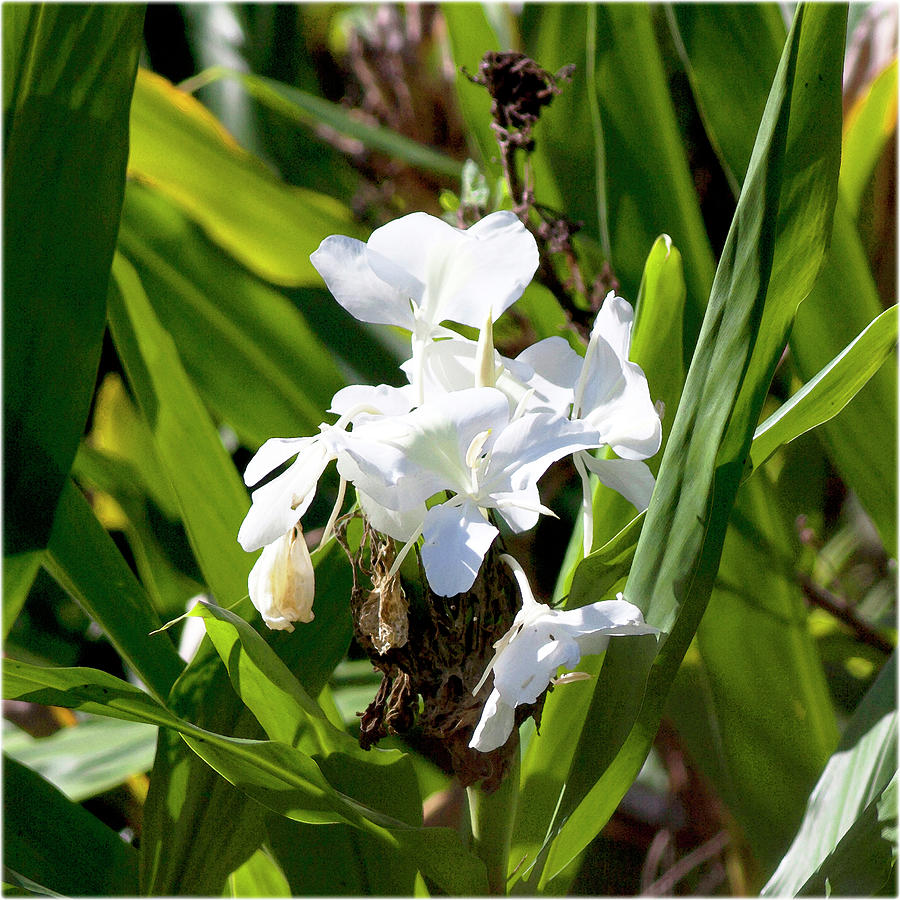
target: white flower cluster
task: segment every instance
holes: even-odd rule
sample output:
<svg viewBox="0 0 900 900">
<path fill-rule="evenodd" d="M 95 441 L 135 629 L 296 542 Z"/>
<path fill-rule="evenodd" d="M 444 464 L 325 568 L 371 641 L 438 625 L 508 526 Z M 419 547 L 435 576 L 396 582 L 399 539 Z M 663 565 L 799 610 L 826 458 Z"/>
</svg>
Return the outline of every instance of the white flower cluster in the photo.
<svg viewBox="0 0 900 900">
<path fill-rule="evenodd" d="M 401 367 L 409 383 L 403 387 L 353 385 L 335 394 L 330 411 L 339 418 L 312 437 L 269 439 L 246 467 L 245 482 L 252 486 L 295 456 L 287 470 L 252 492 L 252 505 L 237 536 L 245 551 L 265 548 L 249 577 L 250 596 L 269 627 L 293 629 L 292 621 L 312 619 L 311 565 L 298 548 L 298 523 L 313 499 L 318 480 L 329 463 L 335 459 L 342 485 L 334 520 L 347 482 L 354 484 L 360 506 L 374 528 L 404 544 L 393 568 L 421 538 L 421 558 L 431 590 L 448 597 L 470 589 L 498 530 L 491 515 L 500 518 L 516 533 L 532 528 L 548 509 L 541 504 L 536 482 L 552 463 L 572 453 L 585 486 L 585 553 L 591 540 L 589 471 L 641 509 L 647 506 L 655 480 L 643 460 L 659 450 L 662 429 L 642 370 L 628 359 L 633 318 L 632 306 L 611 292 L 598 313 L 584 359 L 559 336 L 539 341 L 511 360 L 493 348 L 492 324 L 523 292 L 540 262 L 535 241 L 513 213 L 502 210 L 463 231 L 424 213 L 409 214 L 376 230 L 366 243 L 342 236 L 327 237 L 310 259 L 341 306 L 361 321 L 399 326 L 411 332 L 411 357 Z M 510 731 L 515 704 L 534 701 L 554 673 L 550 672 L 519 693 L 497 686 L 498 673 L 519 667 L 500 658 L 525 642 L 521 635 L 539 606 L 558 621 L 554 634 L 579 627 L 533 599 L 522 586 L 524 608 L 492 663 L 496 685 L 472 745 L 485 751 L 503 743 Z M 635 606 L 611 600 L 609 620 L 615 626 L 649 629 Z M 446 320 L 481 329 L 476 343 L 441 324 Z M 619 458 L 599 460 L 589 451 L 609 446 Z M 560 656 L 541 656 L 570 664 L 578 657 L 567 650 Z M 295 561 L 310 572 L 290 574 Z"/>
</svg>

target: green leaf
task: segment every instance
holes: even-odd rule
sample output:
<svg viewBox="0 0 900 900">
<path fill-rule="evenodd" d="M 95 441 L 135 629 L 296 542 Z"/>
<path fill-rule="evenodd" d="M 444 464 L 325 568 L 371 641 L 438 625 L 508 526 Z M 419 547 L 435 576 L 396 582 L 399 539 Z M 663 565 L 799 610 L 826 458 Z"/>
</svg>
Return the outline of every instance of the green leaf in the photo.
<svg viewBox="0 0 900 900">
<path fill-rule="evenodd" d="M 325 236 L 335 233 L 355 235 L 358 231 L 348 210 L 336 201 L 317 192 L 280 183 L 257 159 L 241 149 L 216 120 L 196 99 L 155 74 L 141 70 L 136 81 L 131 120 L 131 147 L 127 170 L 132 176 L 154 185 L 203 227 L 212 238 L 248 268 L 267 279 L 283 285 L 320 284 L 320 278 L 308 258 Z"/>
<path fill-rule="evenodd" d="M 842 195 L 853 218 L 858 218 L 861 198 L 876 164 L 891 136 L 896 133 L 897 121 L 897 74 L 898 64 L 895 58 L 873 81 L 849 111 L 844 128 L 844 136 L 840 180 Z"/>
<path fill-rule="evenodd" d="M 871 889 L 853 876 L 855 865 L 866 861 L 868 854 L 874 856 L 869 876 L 891 865 L 892 845 L 874 832 L 878 820 L 877 803 L 896 775 L 897 765 L 896 656 L 895 652 L 861 703 L 811 795 L 803 821 L 790 848 L 776 871 L 762 891 L 762 896 L 791 896 L 816 889 L 828 874 L 842 871 L 852 878 L 839 892 Z M 869 837 L 860 841 L 860 831 Z"/>
<path fill-rule="evenodd" d="M 684 309 L 684 330 L 691 347 L 698 331 L 715 266 L 678 127 L 649 6 L 637 4 L 604 4 L 596 7 L 595 60 L 586 65 L 587 6 L 580 4 L 535 4 L 524 7 L 522 25 L 524 51 L 551 73 L 572 62 L 578 66 L 572 80 L 543 112 L 535 132 L 534 187 L 538 201 L 564 211 L 569 219 L 584 221 L 586 235 L 599 242 L 594 131 L 588 123 L 589 92 L 596 92 L 605 151 L 606 206 L 612 249 L 611 265 L 624 297 L 635 300 L 648 251 L 660 233 L 668 233 L 684 257 L 687 297 Z M 589 71 L 596 73 L 592 86 L 585 81 Z"/>
<path fill-rule="evenodd" d="M 158 729 L 147 724 L 110 719 L 95 719 L 91 718 L 42 738 L 35 738 L 16 728 L 15 733 L 3 732 L 4 753 L 40 774 L 74 802 L 79 802 L 122 784 L 132 775 L 148 772 L 152 765 Z"/>
<path fill-rule="evenodd" d="M 253 560 L 236 542 L 237 531 L 249 505 L 245 490 L 207 412 L 183 368 L 172 338 L 159 324 L 135 270 L 123 256 L 117 254 L 113 267 L 114 280 L 109 293 L 109 322 L 115 344 L 142 413 L 153 434 L 156 452 L 177 496 L 181 515 L 200 568 L 213 595 L 225 605 L 246 596 L 248 575 Z"/>
<path fill-rule="evenodd" d="M 296 307 L 283 295 L 262 282 L 210 242 L 186 216 L 160 193 L 138 183 L 128 184 L 118 247 L 135 267 L 162 327 L 171 334 L 188 375 L 210 409 L 233 429 L 244 444 L 255 448 L 274 435 L 289 435 L 316 432 L 334 393 L 345 384 L 331 350 L 321 342 L 329 333 L 315 334 Z M 330 301 L 337 321 L 344 312 L 336 302 Z M 331 331 L 343 323 L 334 321 Z"/>
<path fill-rule="evenodd" d="M 346 136 L 359 141 L 368 149 L 384 153 L 423 171 L 458 179 L 462 171 L 462 163 L 384 126 L 368 124 L 357 118 L 345 107 L 274 79 L 254 74 L 243 73 L 217 66 L 206 70 L 196 77 L 205 84 L 213 83 L 221 79 L 234 79 L 239 81 L 250 95 L 266 107 L 292 120 L 309 127 L 324 125 Z"/>
<path fill-rule="evenodd" d="M 97 520 L 87 500 L 70 480 L 64 488 L 43 564 L 54 578 L 102 629 L 123 659 L 158 698 L 165 698 L 184 666 L 168 634 L 162 633 L 151 635 L 162 624 L 145 592 L 111 538 Z"/>
<path fill-rule="evenodd" d="M 70 800 L 37 774 L 13 759 L 3 757 L 3 791 L 6 800 L 3 821 L 4 868 L 54 893 L 66 896 L 138 896 L 137 852 L 120 838 L 118 834 L 80 806 Z"/>
<path fill-rule="evenodd" d="M 502 45 L 494 27 L 489 20 L 485 6 L 481 4 L 442 3 L 441 11 L 446 24 L 456 76 L 455 83 L 457 100 L 465 122 L 470 155 L 478 161 L 490 180 L 500 174 L 499 156 L 494 133 L 491 127 L 490 96 L 485 88 L 472 82 L 461 70 L 465 69 L 470 75 L 478 77 L 481 60 L 487 52 L 511 49 Z"/>
<path fill-rule="evenodd" d="M 756 429 L 750 455 L 750 461 L 755 471 L 780 446 L 838 415 L 897 348 L 897 306 L 887 310 L 878 317 L 849 345 L 821 371 L 798 391 Z"/>
<path fill-rule="evenodd" d="M 762 869 L 772 871 L 799 823 L 807 795 L 837 742 L 838 732 L 829 691 L 815 639 L 809 630 L 807 607 L 794 573 L 799 567 L 800 549 L 790 523 L 783 515 L 775 489 L 764 473 L 740 489 L 709 605 L 697 631 L 696 643 L 686 656 L 666 708 L 689 752 L 737 821 Z M 765 691 L 760 691 L 760 673 L 765 673 Z"/>
<path fill-rule="evenodd" d="M 130 721 L 177 728 L 180 720 L 139 688 L 100 670 L 83 667 L 53 668 L 37 666 L 11 659 L 3 659 L 3 699 L 11 699 L 75 709 L 85 712 Z"/>
<path fill-rule="evenodd" d="M 229 889 L 225 896 L 240 897 L 293 897 L 291 888 L 279 866 L 264 850 L 259 849 L 229 877 Z"/>
<path fill-rule="evenodd" d="M 87 417 L 100 355 L 104 326 L 106 287 L 122 200 L 128 141 L 128 113 L 141 39 L 143 6 L 86 6 L 26 4 L 4 8 L 4 272 L 3 276 L 4 372 L 4 556 L 43 548 Z"/>
<path fill-rule="evenodd" d="M 744 187 L 716 275 L 707 312 L 624 594 L 645 610 L 648 620 L 668 634 L 650 670 L 644 701 L 623 744 L 617 741 L 627 720 L 616 708 L 637 713 L 634 697 L 648 673 L 646 657 L 638 660 L 634 642 L 611 642 L 603 667 L 622 665 L 621 676 L 608 693 L 595 692 L 595 703 L 611 712 L 599 720 L 611 726 L 583 731 L 572 770 L 578 773 L 596 772 L 595 760 L 614 759 L 580 803 L 578 790 L 567 794 L 562 813 L 572 810 L 551 847 L 543 878 L 544 884 L 559 874 L 599 831 L 640 769 L 659 721 L 665 696 L 705 608 L 717 570 L 727 523 L 756 421 L 774 368 L 781 354 L 792 314 L 811 286 L 825 252 L 836 190 L 840 145 L 840 77 L 843 54 L 843 7 L 800 6 L 769 99 Z"/>
<path fill-rule="evenodd" d="M 769 83 L 776 67 L 784 32 L 779 9 L 770 5 L 686 4 L 673 6 L 670 18 L 710 140 L 720 153 L 722 164 L 731 172 L 734 189 L 743 179 L 753 140 L 753 123 L 759 120 Z M 791 349 L 802 378 L 809 381 L 883 310 L 849 206 L 839 197 L 835 212 L 831 245 L 822 271 L 809 297 L 800 307 L 791 336 Z M 885 366 L 846 409 L 840 422 L 827 423 L 816 433 L 847 484 L 855 491 L 875 523 L 889 553 L 896 551 L 896 371 Z"/>
<path fill-rule="evenodd" d="M 343 793 L 383 811 L 413 826 L 421 825 L 422 810 L 416 778 L 408 757 L 395 751 L 364 752 L 350 736 L 330 723 L 321 709 L 262 638 L 247 623 L 228 611 L 201 604 L 193 612 L 204 619 L 208 634 L 227 668 L 236 691 L 254 714 L 270 738 L 302 749 L 315 759 L 332 784 Z"/>
<path fill-rule="evenodd" d="M 264 838 L 269 813 L 212 770 L 174 734 L 163 730 L 144 813 L 142 881 L 147 892 L 169 895 L 183 893 L 220 894 L 228 874 L 250 857 Z M 292 632 L 267 633 L 267 640 L 310 695 L 317 696 L 346 649 L 352 636 L 348 600 L 353 579 L 344 551 L 334 542 L 312 555 L 317 577 L 316 620 Z M 169 703 L 184 717 L 214 732 L 246 737 L 260 737 L 263 733 L 255 718 L 235 694 L 226 671 L 210 641 L 204 640 L 187 670 L 173 690 Z M 257 615 L 248 599 L 236 608 L 242 616 Z M 232 822 L 224 838 L 220 822 Z"/>
<path fill-rule="evenodd" d="M 42 550 L 34 550 L 6 556 L 3 565 L 3 639 L 7 637 L 20 612 L 40 568 L 43 556 Z"/>
</svg>

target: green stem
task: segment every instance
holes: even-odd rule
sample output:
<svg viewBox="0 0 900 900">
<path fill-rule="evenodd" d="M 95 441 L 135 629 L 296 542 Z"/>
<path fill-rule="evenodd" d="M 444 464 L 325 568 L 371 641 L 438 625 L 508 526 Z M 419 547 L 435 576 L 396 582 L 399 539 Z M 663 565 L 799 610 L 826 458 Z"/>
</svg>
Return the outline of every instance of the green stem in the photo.
<svg viewBox="0 0 900 900">
<path fill-rule="evenodd" d="M 468 786 L 467 793 L 471 823 L 473 849 L 486 865 L 490 895 L 507 895 L 507 876 L 509 851 L 519 792 L 519 752 L 517 748 L 505 779 L 493 794 L 484 794 L 478 785 Z"/>
</svg>

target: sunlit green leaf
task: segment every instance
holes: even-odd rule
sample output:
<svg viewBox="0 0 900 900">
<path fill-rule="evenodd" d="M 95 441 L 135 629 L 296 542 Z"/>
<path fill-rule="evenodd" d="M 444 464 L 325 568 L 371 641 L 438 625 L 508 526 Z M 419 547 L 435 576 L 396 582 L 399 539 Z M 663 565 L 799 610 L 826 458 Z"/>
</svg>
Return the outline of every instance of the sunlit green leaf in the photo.
<svg viewBox="0 0 900 900">
<path fill-rule="evenodd" d="M 780 446 L 836 416 L 853 398 L 896 349 L 897 335 L 897 307 L 892 307 L 875 320 L 831 362 L 756 429 L 750 455 L 751 465 L 757 469 Z"/>
<path fill-rule="evenodd" d="M 91 718 L 42 738 L 34 738 L 22 731 L 11 733 L 4 731 L 3 742 L 6 754 L 41 775 L 73 801 L 78 802 L 120 785 L 132 775 L 145 773 L 151 768 L 156 744 L 156 728 L 147 724 L 111 719 Z"/>
<path fill-rule="evenodd" d="M 840 76 L 843 53 L 843 7 L 800 6 L 775 79 L 741 197 L 716 276 L 704 323 L 624 594 L 644 609 L 650 622 L 668 633 L 652 667 L 642 706 L 629 735 L 617 752 L 602 728 L 583 733 L 573 770 L 591 785 L 594 759 L 614 759 L 563 825 L 551 849 L 543 880 L 550 881 L 584 848 L 606 820 L 640 768 L 658 724 L 666 692 L 701 617 L 712 586 L 744 460 L 768 384 L 782 350 L 792 313 L 809 289 L 824 255 L 836 191 L 840 144 Z M 642 685 L 642 661 L 624 661 L 625 672 L 610 693 L 597 691 L 597 702 L 611 710 L 625 704 Z M 604 669 L 636 651 L 613 642 L 607 651 Z M 607 717 L 621 735 L 622 714 Z M 575 789 L 563 806 L 571 809 L 581 794 Z"/>
<path fill-rule="evenodd" d="M 293 896 L 290 886 L 279 866 L 263 849 L 257 851 L 229 877 L 229 887 L 225 896 L 240 897 L 289 897 Z"/>
<path fill-rule="evenodd" d="M 895 59 L 874 80 L 850 110 L 845 122 L 840 182 L 843 197 L 853 217 L 858 216 L 861 197 L 879 157 L 897 127 L 897 60 Z"/>
<path fill-rule="evenodd" d="M 818 869 L 852 831 L 855 823 L 874 817 L 877 823 L 877 809 L 867 811 L 867 807 L 877 802 L 897 773 L 896 653 L 884 667 L 877 680 L 860 705 L 810 797 L 805 817 L 791 846 L 775 873 L 763 889 L 762 896 L 793 896 L 807 884 L 811 890 L 829 874 L 829 866 L 817 873 Z M 857 853 L 874 851 L 873 871 L 890 869 L 893 845 L 874 835 L 871 820 L 866 827 L 869 838 L 856 846 L 848 861 L 865 862 Z M 861 892 L 872 886 L 858 880 L 842 884 L 839 894 Z"/>
<path fill-rule="evenodd" d="M 357 231 L 346 208 L 326 195 L 280 183 L 260 162 L 238 146 L 217 121 L 196 99 L 154 74 L 141 69 L 137 79 L 131 117 L 131 146 L 127 169 L 132 176 L 148 182 L 172 199 L 237 259 L 262 276 L 277 283 L 289 285 L 321 283 L 308 258 L 324 237 L 332 233 L 353 234 Z"/>
</svg>

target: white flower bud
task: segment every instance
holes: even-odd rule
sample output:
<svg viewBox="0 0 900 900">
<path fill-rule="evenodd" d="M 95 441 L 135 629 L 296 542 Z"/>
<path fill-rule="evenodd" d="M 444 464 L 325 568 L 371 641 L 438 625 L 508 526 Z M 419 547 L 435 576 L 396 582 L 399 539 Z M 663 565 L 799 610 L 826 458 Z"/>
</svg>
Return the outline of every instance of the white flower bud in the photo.
<svg viewBox="0 0 900 900">
<path fill-rule="evenodd" d="M 269 629 L 294 631 L 293 622 L 311 622 L 314 617 L 312 610 L 315 587 L 312 561 L 299 524 L 274 542 L 266 546 L 250 573 L 248 583 L 250 597 Z"/>
</svg>

